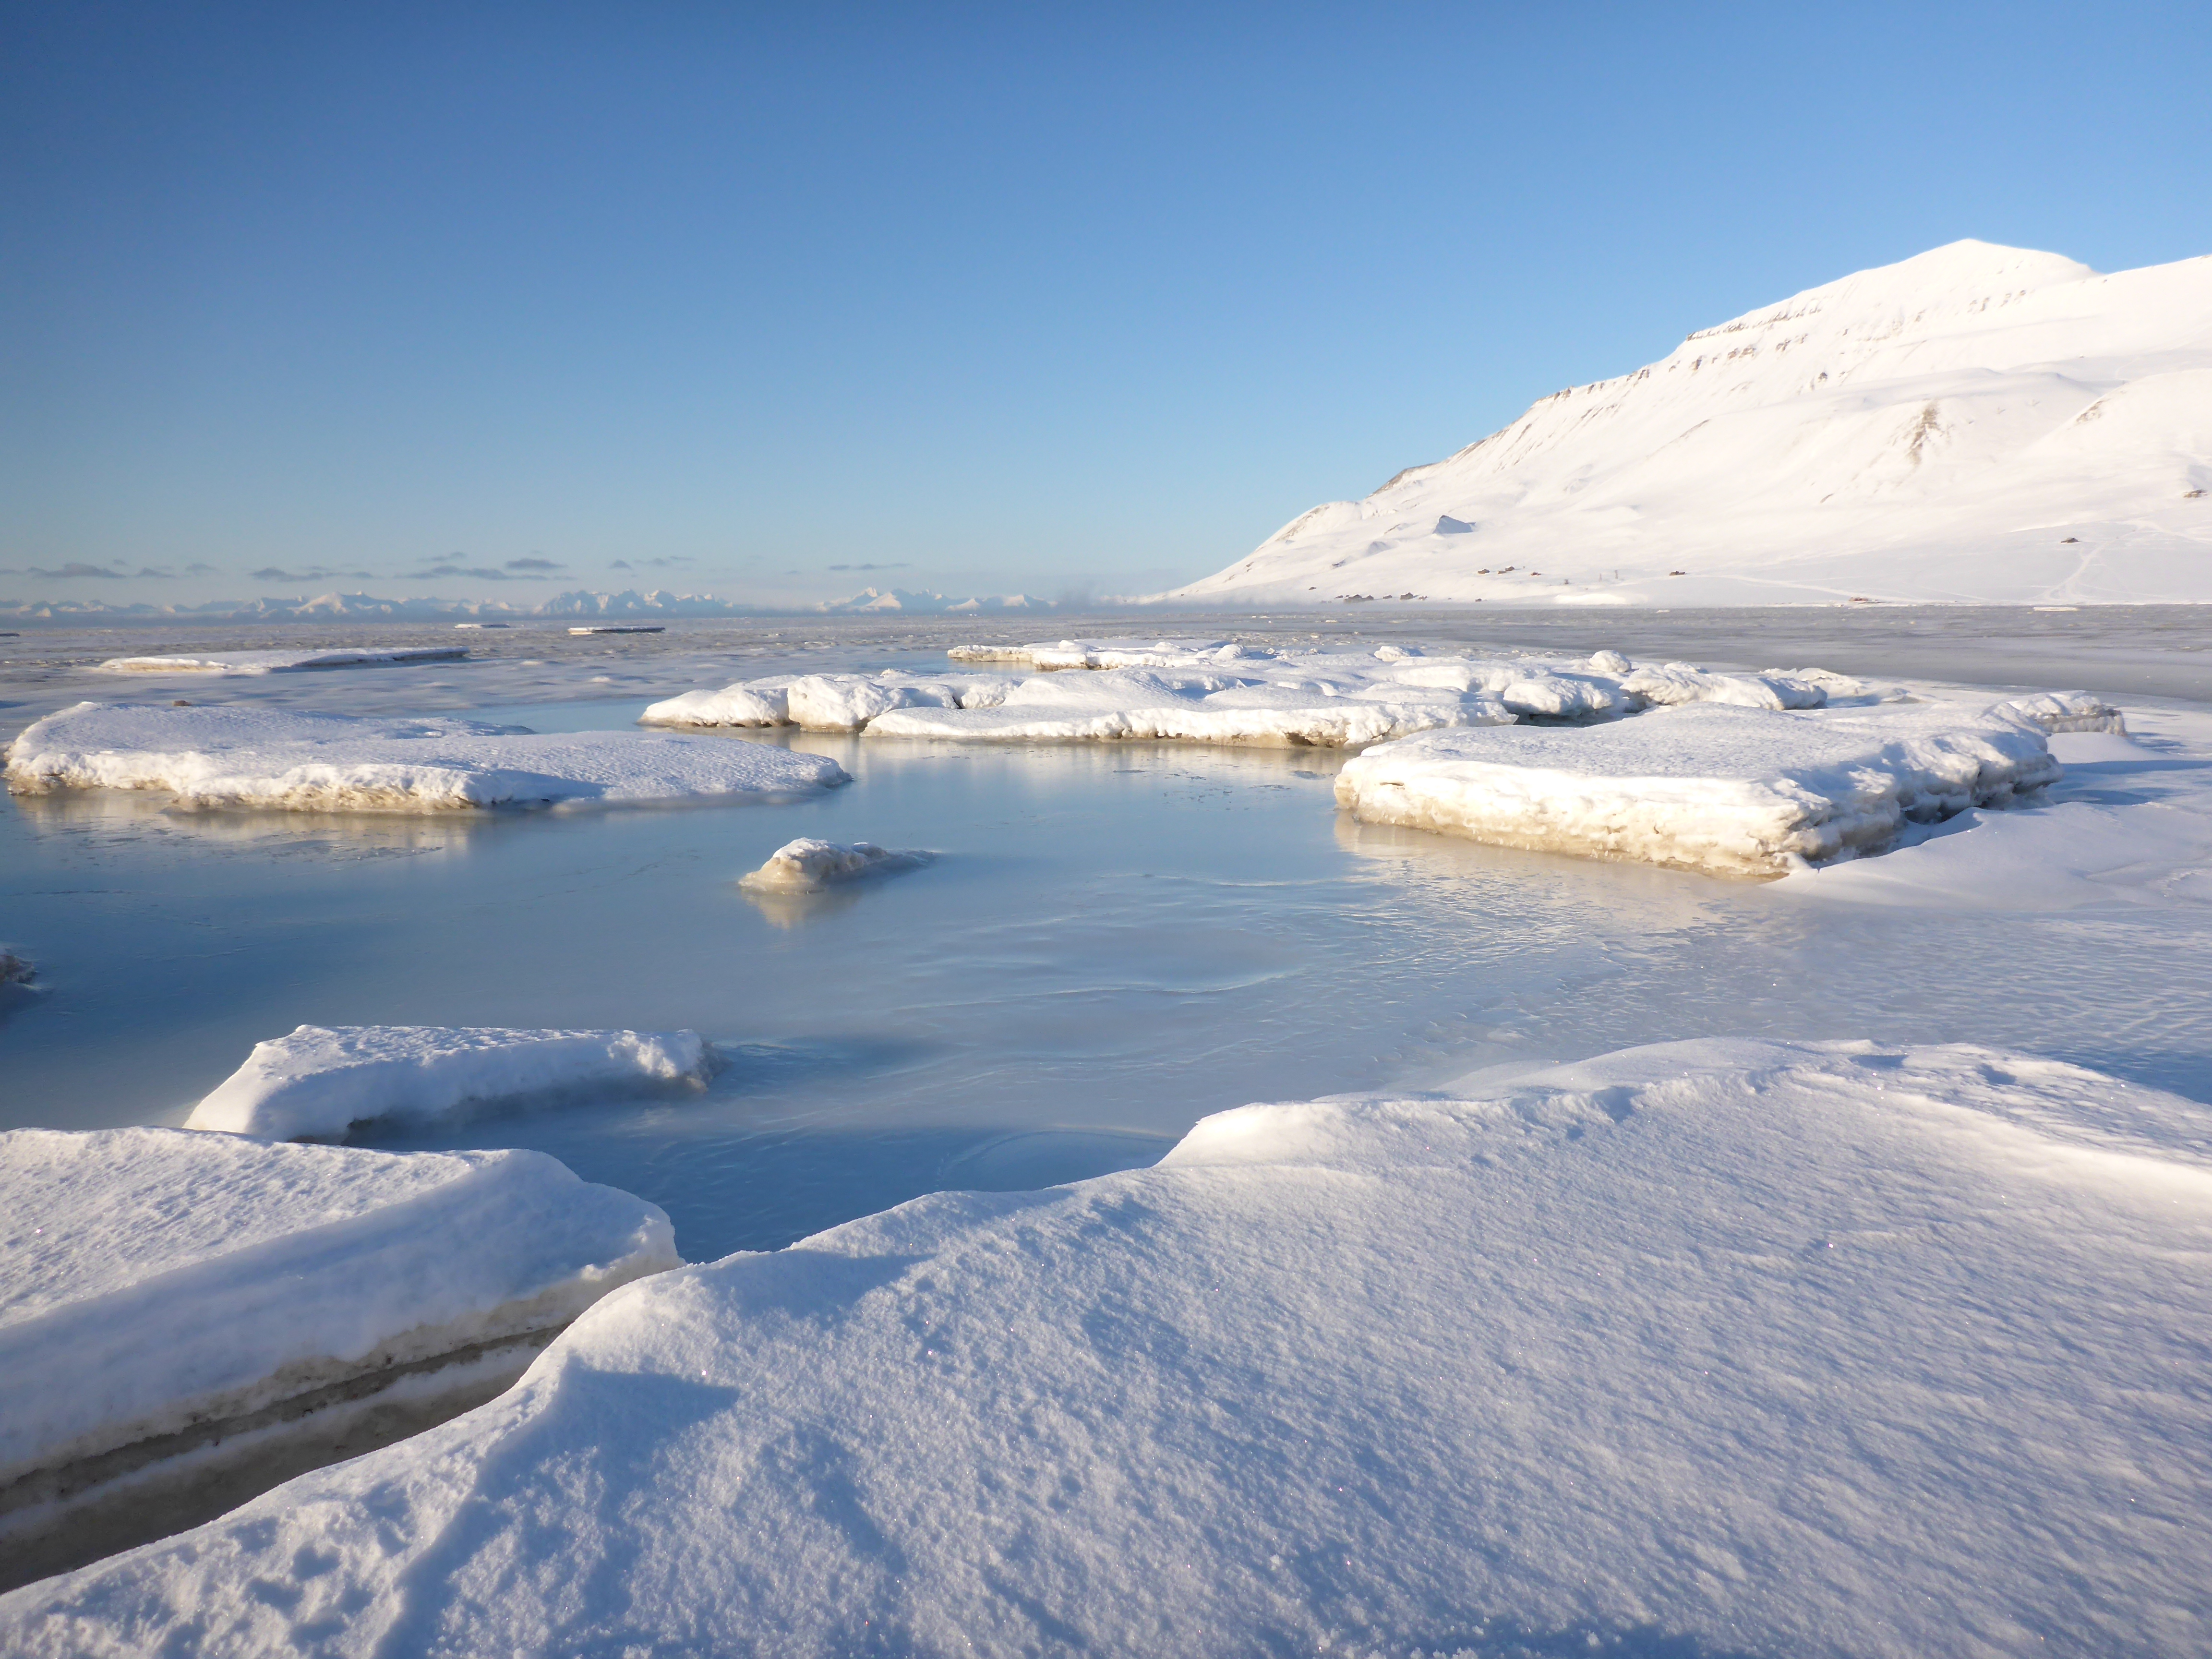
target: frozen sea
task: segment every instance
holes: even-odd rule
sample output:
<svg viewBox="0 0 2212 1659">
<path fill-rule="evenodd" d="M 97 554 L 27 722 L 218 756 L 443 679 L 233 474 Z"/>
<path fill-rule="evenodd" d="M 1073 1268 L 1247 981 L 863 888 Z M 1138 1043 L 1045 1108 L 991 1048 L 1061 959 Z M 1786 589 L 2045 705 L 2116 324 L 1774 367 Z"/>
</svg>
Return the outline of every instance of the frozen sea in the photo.
<svg viewBox="0 0 2212 1659">
<path fill-rule="evenodd" d="M 10 799 L 0 813 L 0 940 L 39 964 L 43 989 L 0 1001 L 0 1127 L 176 1123 L 260 1041 L 305 1024 L 696 1028 L 731 1060 L 706 1095 L 477 1118 L 390 1147 L 530 1146 L 665 1206 L 689 1259 L 779 1245 L 933 1189 L 1029 1188 L 1152 1162 L 1200 1115 L 1242 1103 L 1502 1074 L 1648 1042 L 1709 1035 L 1985 1042 L 2056 1056 L 2199 1098 L 2212 1098 L 2212 931 L 2197 903 L 1927 909 L 1798 902 L 1773 886 L 1510 851 L 1355 823 L 1332 800 L 1338 754 L 1140 744 L 1007 746 L 793 735 L 785 742 L 839 759 L 854 784 L 800 804 L 547 815 L 330 816 L 180 811 L 112 793 Z M 1886 608 L 1844 611 L 1329 613 L 1320 617 L 672 623 L 664 634 L 572 638 L 557 624 L 472 633 L 392 627 L 42 630 L 0 640 L 0 738 L 76 699 L 234 701 L 386 714 L 463 710 L 546 731 L 626 729 L 649 701 L 775 672 L 942 668 L 945 646 L 981 639 L 1194 631 L 1331 647 L 1382 642 L 1633 655 L 2104 694 L 2142 722 L 2212 714 L 2212 617 L 2199 607 L 2035 612 Z M 471 661 L 246 678 L 100 674 L 92 665 L 121 653 L 459 641 Z M 937 852 L 927 868 L 808 900 L 747 894 L 736 879 L 800 836 Z M 2126 760 L 2072 769 L 2061 797 L 2123 801 L 2137 783 Z"/>
</svg>

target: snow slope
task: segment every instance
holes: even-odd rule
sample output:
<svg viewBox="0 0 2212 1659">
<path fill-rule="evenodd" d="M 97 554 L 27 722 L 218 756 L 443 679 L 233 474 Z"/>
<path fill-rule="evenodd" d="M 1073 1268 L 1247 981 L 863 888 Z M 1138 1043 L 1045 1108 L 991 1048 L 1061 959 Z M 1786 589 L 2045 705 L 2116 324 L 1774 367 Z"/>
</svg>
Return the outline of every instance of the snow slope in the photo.
<svg viewBox="0 0 2212 1659">
<path fill-rule="evenodd" d="M 2060 256 L 1966 240 L 1826 284 L 1690 336 L 1671 356 L 1623 377 L 1556 392 L 1505 428 L 1437 463 L 1409 468 L 1362 501 L 1327 502 L 1304 514 L 1230 568 L 1162 597 L 1171 601 L 1249 605 L 1337 604 L 1347 597 L 1677 605 L 1878 599 L 1934 602 L 2205 602 L 2212 591 L 2212 256 L 2104 276 Z"/>
<path fill-rule="evenodd" d="M 280 1139 L 341 1138 L 357 1122 L 388 1119 L 422 1121 L 490 1104 L 527 1098 L 703 1085 L 714 1066 L 711 1049 L 696 1032 L 592 1031 L 397 1026 L 325 1028 L 301 1024 L 286 1037 L 258 1042 L 243 1066 L 197 1104 L 185 1127 Z"/>
<path fill-rule="evenodd" d="M 76 787 L 167 790 L 188 805 L 312 810 L 450 809 L 710 800 L 807 793 L 848 781 L 835 761 L 758 744 L 614 732 L 548 735 L 454 718 L 389 720 L 245 706 L 164 707 L 81 702 L 27 727 L 5 750 L 8 787 L 22 793 Z"/>
<path fill-rule="evenodd" d="M 1456 1098 L 1372 1097 L 1242 1109 L 1204 1120 L 1158 1166 L 1031 1194 L 938 1194 L 791 1246 L 658 1276 L 593 1310 L 500 1400 L 415 1440 L 306 1477 L 201 1529 L 0 1599 L 0 1648 L 20 1654 L 718 1653 L 1669 1653 L 1882 1659 L 1902 1656 L 2203 1652 L 2212 1621 L 2201 1522 L 2212 1504 L 2212 1408 L 2199 1384 L 2212 1313 L 2212 1110 L 2069 1066 L 1974 1048 L 1725 1042 L 1636 1048 Z"/>
<path fill-rule="evenodd" d="M 473 1404 L 513 1376 L 550 1335 L 616 1285 L 678 1264 L 667 1217 L 653 1204 L 578 1179 L 553 1158 L 532 1152 L 400 1154 L 294 1146 L 185 1130 L 134 1128 L 82 1133 L 23 1129 L 0 1135 L 0 1369 L 8 1380 L 0 1437 L 0 1573 L 18 1578 L 23 1559 L 71 1547 L 188 1489 L 216 1480 L 225 1441 L 265 1462 L 282 1442 L 324 1437 L 395 1387 L 419 1414 L 441 1390 L 461 1389 Z"/>
</svg>

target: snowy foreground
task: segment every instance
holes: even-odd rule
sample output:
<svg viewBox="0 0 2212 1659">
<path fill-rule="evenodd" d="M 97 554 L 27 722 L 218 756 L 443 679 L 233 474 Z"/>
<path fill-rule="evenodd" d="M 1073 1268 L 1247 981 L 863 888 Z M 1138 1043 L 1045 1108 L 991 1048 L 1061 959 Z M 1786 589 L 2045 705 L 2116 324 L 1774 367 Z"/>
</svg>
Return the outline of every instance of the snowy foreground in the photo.
<svg viewBox="0 0 2212 1659">
<path fill-rule="evenodd" d="M 805 794 L 849 781 L 835 761 L 758 744 L 617 732 L 548 735 L 455 718 L 380 720 L 242 706 L 165 707 L 85 702 L 48 716 L 26 729 L 5 750 L 9 789 L 35 794 L 66 787 L 170 791 L 183 805 L 307 810 L 408 810 L 680 802 Z"/>
<path fill-rule="evenodd" d="M 183 654 L 125 656 L 109 659 L 98 665 L 103 671 L 140 673 L 196 672 L 236 676 L 249 676 L 345 667 L 455 661 L 466 658 L 467 650 L 457 647 L 412 647 L 383 648 L 365 647 L 295 650 L 242 650 L 199 655 Z"/>
<path fill-rule="evenodd" d="M 1406 468 L 1364 499 L 1316 505 L 1231 567 L 1160 598 L 1251 609 L 1387 599 L 1680 606 L 1828 603 L 1859 599 L 1915 603 L 2193 603 L 2212 594 L 2212 256 L 2106 275 L 2056 254 L 1964 241 L 1831 282 L 1692 334 L 1667 358 L 1616 378 L 1555 392 L 1507 427 L 1438 462 Z"/>
<path fill-rule="evenodd" d="M 0 1419 L 0 1567 L 11 1583 L 216 1513 L 282 1475 L 438 1420 L 504 1388 L 554 1333 L 616 1285 L 677 1265 L 670 1224 L 655 1205 L 580 1180 L 551 1158 L 529 1152 L 402 1154 L 296 1146 L 185 1130 L 134 1128 L 84 1133 L 25 1129 L 0 1138 L 0 1358 L 8 1402 Z"/>
<path fill-rule="evenodd" d="M 2068 1066 L 1969 1048 L 1705 1042 L 1630 1050 L 1456 1098 L 1361 1097 L 1244 1109 L 1203 1120 L 1159 1166 L 1032 1194 L 934 1194 L 790 1247 L 663 1274 L 602 1301 L 499 1400 L 406 1443 L 307 1475 L 201 1528 L 0 1599 L 0 1646 L 21 1654 L 680 1652 L 1685 1652 L 1789 1656 L 2201 1652 L 2212 1613 L 2200 1528 L 2212 1500 L 2212 1410 L 2198 1385 L 2212 1304 L 2212 1111 Z"/>
<path fill-rule="evenodd" d="M 286 1037 L 258 1043 L 240 1068 L 197 1104 L 185 1127 L 278 1139 L 340 1139 L 358 1123 L 390 1120 L 418 1123 L 489 1107 L 628 1091 L 703 1085 L 716 1064 L 710 1048 L 696 1032 L 588 1031 L 401 1026 L 326 1028 L 301 1025 Z"/>
</svg>

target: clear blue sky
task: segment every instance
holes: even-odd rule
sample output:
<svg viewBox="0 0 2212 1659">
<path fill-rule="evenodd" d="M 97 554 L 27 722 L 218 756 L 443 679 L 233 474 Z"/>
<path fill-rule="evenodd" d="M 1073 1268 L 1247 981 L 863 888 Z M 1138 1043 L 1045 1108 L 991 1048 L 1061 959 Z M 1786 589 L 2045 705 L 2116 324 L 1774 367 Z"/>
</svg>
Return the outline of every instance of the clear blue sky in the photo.
<svg viewBox="0 0 2212 1659">
<path fill-rule="evenodd" d="M 0 597 L 181 600 L 334 590 L 539 598 L 568 586 L 659 585 L 743 599 L 820 598 L 867 584 L 1055 595 L 1149 590 L 1215 570 L 1315 501 L 1356 495 L 1509 421 L 1535 397 L 1662 356 L 1686 331 L 1821 281 L 1966 235 L 2057 250 L 2108 270 L 2212 252 L 2212 29 L 2203 5 L 1535 6 L 65 5 L 11 0 L 0 11 Z M 36 575 L 79 564 L 172 576 Z"/>
</svg>

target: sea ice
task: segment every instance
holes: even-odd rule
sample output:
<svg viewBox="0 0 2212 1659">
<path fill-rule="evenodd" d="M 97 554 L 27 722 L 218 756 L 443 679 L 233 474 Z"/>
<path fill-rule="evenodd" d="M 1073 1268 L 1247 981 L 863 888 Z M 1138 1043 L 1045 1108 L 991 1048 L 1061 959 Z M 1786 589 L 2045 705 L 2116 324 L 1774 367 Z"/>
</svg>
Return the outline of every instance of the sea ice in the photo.
<svg viewBox="0 0 2212 1659">
<path fill-rule="evenodd" d="M 0 1646 L 23 1655 L 465 1652 L 1234 1652 L 1686 1651 L 1893 1659 L 1939 1653 L 2197 1651 L 2212 1607 L 2200 1540 L 2212 1493 L 2212 1407 L 2196 1382 L 2212 1313 L 2212 1111 L 2063 1064 L 1979 1049 L 1727 1041 L 1637 1048 L 1454 1097 L 1365 1097 L 1241 1109 L 1203 1120 L 1159 1165 L 1036 1193 L 939 1194 L 764 1254 L 663 1273 L 586 1315 L 499 1400 L 416 1438 L 308 1475 L 199 1529 L 0 1598 Z"/>
<path fill-rule="evenodd" d="M 926 852 L 887 850 L 869 842 L 847 844 L 801 837 L 780 847 L 759 868 L 740 878 L 740 885 L 750 889 L 784 892 L 807 892 L 867 877 L 910 870 L 929 862 L 933 855 Z"/>
<path fill-rule="evenodd" d="M 1886 849 L 1909 820 L 1932 821 L 1974 806 L 2003 805 L 2059 777 L 2043 731 L 2002 704 L 1984 712 L 1925 705 L 1793 714 L 1701 701 L 1589 729 L 1509 728 L 1426 733 L 1370 750 L 1349 761 L 1337 777 L 1337 800 L 1364 821 L 1435 830 L 1498 845 L 1634 860 L 1729 875 L 1777 875 L 1804 865 Z"/>
<path fill-rule="evenodd" d="M 528 1099 L 702 1085 L 716 1066 L 712 1050 L 696 1033 L 396 1026 L 324 1027 L 301 1025 L 287 1036 L 258 1043 L 244 1064 L 195 1106 L 185 1127 L 280 1139 L 341 1139 L 356 1123 L 387 1119 L 419 1122 L 476 1109 Z"/>
<path fill-rule="evenodd" d="M 617 1285 L 678 1265 L 668 1218 L 656 1206 L 576 1177 L 553 1158 L 532 1152 L 394 1154 L 159 1128 L 88 1131 L 14 1130 L 0 1139 L 0 1367 L 8 1396 L 0 1420 L 0 1576 L 15 1583 L 211 1515 L 294 1472 L 434 1421 L 496 1393 L 561 1327 Z"/>
<path fill-rule="evenodd" d="M 249 650 L 201 654 L 127 656 L 108 659 L 98 665 L 105 671 L 148 673 L 182 672 L 248 676 L 354 666 L 449 661 L 467 658 L 467 650 L 458 647 L 349 647 L 294 650 Z"/>
<path fill-rule="evenodd" d="M 2088 732 L 2125 734 L 2124 718 L 2118 708 L 2085 691 L 2063 691 L 2037 694 L 2012 699 L 2004 706 L 2051 734 Z"/>
<path fill-rule="evenodd" d="M 435 809 L 690 801 L 807 793 L 849 781 L 834 760 L 764 745 L 678 736 L 599 732 L 553 735 L 457 719 L 379 720 L 240 706 L 173 708 L 84 702 L 43 719 L 25 730 L 7 749 L 6 778 L 12 791 L 35 793 L 67 787 L 170 790 L 185 805 L 319 810 Z"/>
</svg>

